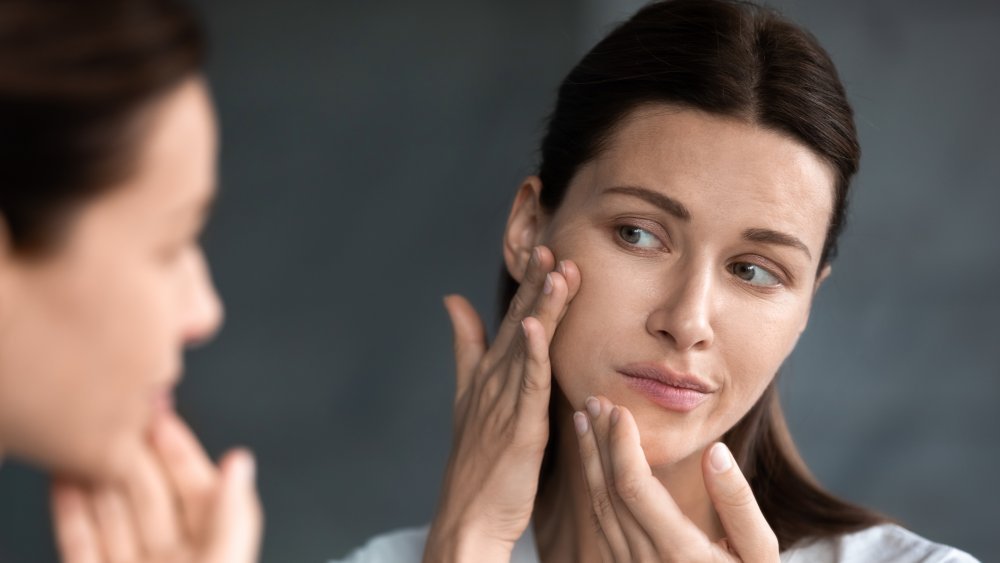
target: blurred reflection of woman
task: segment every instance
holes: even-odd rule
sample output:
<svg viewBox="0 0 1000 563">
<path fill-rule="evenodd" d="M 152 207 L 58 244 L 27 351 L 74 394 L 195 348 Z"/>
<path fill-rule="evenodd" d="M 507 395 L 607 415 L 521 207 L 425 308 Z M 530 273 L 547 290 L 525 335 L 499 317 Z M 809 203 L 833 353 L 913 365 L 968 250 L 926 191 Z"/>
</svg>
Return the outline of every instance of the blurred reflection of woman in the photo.
<svg viewBox="0 0 1000 563">
<path fill-rule="evenodd" d="M 218 468 L 210 462 L 187 429 L 172 412 L 171 393 L 181 375 L 183 347 L 209 338 L 219 327 L 223 313 L 197 240 L 215 193 L 217 138 L 214 112 L 201 71 L 204 47 L 200 27 L 187 9 L 172 0 L 122 0 L 64 1 L 10 0 L 0 5 L 0 455 L 15 457 L 61 476 L 52 493 L 58 545 L 66 561 L 255 561 L 261 521 L 254 481 L 253 458 L 245 451 L 233 451 Z"/>
</svg>

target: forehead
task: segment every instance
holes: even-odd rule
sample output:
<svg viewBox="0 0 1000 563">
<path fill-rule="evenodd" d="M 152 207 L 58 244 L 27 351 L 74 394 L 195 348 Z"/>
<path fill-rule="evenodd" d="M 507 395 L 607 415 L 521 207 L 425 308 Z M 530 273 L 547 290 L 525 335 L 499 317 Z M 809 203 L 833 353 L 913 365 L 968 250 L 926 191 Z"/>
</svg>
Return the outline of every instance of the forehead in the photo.
<svg viewBox="0 0 1000 563">
<path fill-rule="evenodd" d="M 202 205 L 212 198 L 215 187 L 217 143 L 217 132 L 214 113 L 205 85 L 199 80 L 192 79 L 164 98 L 148 117 L 141 139 L 142 146 L 134 172 L 122 187 L 110 192 L 104 201 L 94 203 L 106 213 L 125 214 L 146 222 L 153 216 L 168 216 L 180 209 Z"/>
<path fill-rule="evenodd" d="M 632 112 L 619 124 L 601 153 L 579 170 L 567 198 L 590 204 L 599 200 L 604 189 L 615 186 L 638 186 L 662 192 L 680 201 L 691 210 L 693 222 L 710 219 L 723 219 L 756 222 L 755 227 L 794 229 L 800 237 L 803 230 L 816 230 L 819 240 L 807 241 L 811 248 L 821 246 L 832 209 L 835 176 L 830 166 L 805 145 L 784 134 L 736 119 L 688 109 L 660 106 L 644 106 Z M 808 228 L 819 224 L 819 230 Z"/>
<path fill-rule="evenodd" d="M 85 204 L 76 216 L 60 256 L 78 258 L 86 262 L 98 262 L 90 257 L 97 255 L 107 261 L 126 248 L 142 248 L 172 229 L 181 228 L 210 202 L 215 190 L 217 135 L 214 113 L 204 83 L 193 78 L 169 94 L 154 107 L 141 125 L 138 141 L 141 145 L 134 170 L 122 185 L 108 190 Z"/>
</svg>

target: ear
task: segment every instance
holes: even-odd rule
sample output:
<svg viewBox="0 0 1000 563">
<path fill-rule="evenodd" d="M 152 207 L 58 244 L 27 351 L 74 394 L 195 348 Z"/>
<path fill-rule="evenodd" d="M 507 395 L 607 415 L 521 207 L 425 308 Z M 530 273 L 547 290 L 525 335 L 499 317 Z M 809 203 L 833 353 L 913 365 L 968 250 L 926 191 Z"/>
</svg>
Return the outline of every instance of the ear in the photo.
<svg viewBox="0 0 1000 563">
<path fill-rule="evenodd" d="M 816 277 L 813 288 L 811 301 L 814 300 L 823 282 L 829 277 L 832 272 L 832 266 L 828 264 L 822 268 Z M 800 335 L 805 330 L 808 323 L 809 317 L 812 307 L 812 303 L 810 303 L 810 307 L 807 311 L 799 332 Z"/>
<path fill-rule="evenodd" d="M 814 298 L 823 282 L 829 277 L 832 272 L 832 265 L 826 264 L 822 269 L 817 276 L 814 283 L 813 294 L 813 298 Z"/>
<path fill-rule="evenodd" d="M 11 237 L 5 218 L 0 214 L 0 325 L 2 325 L 5 309 L 7 294 L 8 279 L 11 273 L 13 265 L 12 260 L 14 255 Z"/>
<path fill-rule="evenodd" d="M 503 239 L 503 251 L 506 267 L 511 276 L 520 283 L 524 277 L 533 248 L 539 243 L 547 218 L 539 199 L 542 187 L 541 180 L 536 176 L 528 176 L 521 185 L 516 195 L 507 223 Z"/>
</svg>

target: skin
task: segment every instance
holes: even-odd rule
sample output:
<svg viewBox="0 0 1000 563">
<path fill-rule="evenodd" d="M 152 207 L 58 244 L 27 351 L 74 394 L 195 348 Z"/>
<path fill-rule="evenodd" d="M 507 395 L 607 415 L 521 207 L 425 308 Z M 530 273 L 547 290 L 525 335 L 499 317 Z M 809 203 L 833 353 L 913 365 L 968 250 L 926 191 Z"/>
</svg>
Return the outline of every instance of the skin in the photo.
<svg viewBox="0 0 1000 563">
<path fill-rule="evenodd" d="M 137 116 L 140 134 L 134 173 L 121 185 L 111 186 L 74 211 L 64 237 L 47 255 L 23 256 L 0 234 L 0 450 L 54 473 L 53 519 L 60 556 L 68 563 L 202 561 L 244 563 L 256 560 L 261 530 L 261 512 L 254 484 L 254 461 L 247 450 L 230 451 L 218 467 L 212 463 L 184 423 L 172 412 L 172 390 L 182 376 L 184 348 L 207 340 L 222 323 L 222 308 L 197 239 L 216 191 L 217 126 L 204 80 L 194 76 L 153 102 Z"/>
<path fill-rule="evenodd" d="M 750 492 L 738 470 L 710 473 L 707 450 L 753 406 L 805 329 L 813 296 L 830 271 L 818 263 L 832 210 L 834 174 L 828 165 L 801 143 L 764 127 L 699 111 L 656 105 L 638 108 L 619 123 L 604 151 L 578 169 L 559 208 L 550 213 L 539 204 L 540 179 L 529 176 L 517 193 L 504 237 L 504 257 L 509 273 L 522 284 L 508 319 L 543 317 L 529 312 L 547 306 L 538 275 L 559 261 L 574 264 L 581 281 L 570 297 L 559 296 L 550 345 L 535 361 L 550 371 L 532 376 L 539 382 L 554 377 L 563 395 L 556 398 L 560 437 L 554 478 L 541 498 L 536 499 L 540 444 L 547 442 L 547 410 L 520 406 L 514 419 L 537 430 L 519 446 L 525 469 L 508 476 L 509 483 L 522 483 L 521 512 L 508 507 L 480 486 L 474 470 L 465 475 L 463 488 L 450 464 L 436 523 L 448 519 L 465 523 L 453 526 L 452 543 L 431 533 L 427 554 L 457 546 L 490 545 L 503 561 L 528 522 L 526 517 L 499 521 L 476 514 L 531 514 L 542 561 L 635 560 L 712 560 L 728 529 L 743 529 L 741 544 L 762 546 L 752 560 L 770 560 L 777 545 L 757 509 L 732 512 L 725 501 Z M 711 390 L 706 399 L 688 413 L 664 409 L 630 386 L 619 370 L 641 361 L 695 376 Z M 640 510 L 628 518 L 614 479 L 615 474 L 648 477 L 658 484 L 657 498 L 669 498 L 677 510 L 669 515 Z M 660 546 L 678 545 L 657 535 L 680 520 L 701 535 L 704 552 L 660 553 L 648 549 L 644 557 L 630 557 L 629 544 L 640 550 L 637 529 Z M 489 356 L 508 344 L 500 339 L 487 349 L 470 308 L 449 306 L 456 335 L 456 350 L 473 341 Z M 618 438 L 593 412 L 578 442 L 572 412 L 585 410 L 589 397 L 600 395 L 606 420 L 616 404 L 628 415 Z M 624 523 L 601 518 L 601 507 L 614 497 Z M 456 428 L 484 426 L 471 412 L 456 410 Z M 511 454 L 499 441 L 479 440 L 499 450 L 479 453 L 491 461 Z M 540 268 L 531 258 L 538 245 L 551 250 L 554 259 Z M 452 459 L 474 458 L 473 447 L 457 439 Z M 665 197 L 685 208 L 684 214 L 652 203 Z M 518 371 L 506 377 L 524 382 L 526 376 Z M 595 515 L 602 533 L 592 533 Z M 592 500 L 602 489 L 605 499 Z"/>
<path fill-rule="evenodd" d="M 181 376 L 185 346 L 205 340 L 219 328 L 223 312 L 196 239 L 215 191 L 217 136 L 214 114 L 204 84 L 191 80 L 150 113 L 145 145 L 135 174 L 122 185 L 108 190 L 80 208 L 66 237 L 51 255 L 32 260 L 14 253 L 9 240 L 0 238 L 0 399 L 0 441 L 7 453 L 55 470 L 95 481 L 122 476 L 144 443 L 144 434 L 156 410 L 169 406 L 169 394 Z"/>
</svg>

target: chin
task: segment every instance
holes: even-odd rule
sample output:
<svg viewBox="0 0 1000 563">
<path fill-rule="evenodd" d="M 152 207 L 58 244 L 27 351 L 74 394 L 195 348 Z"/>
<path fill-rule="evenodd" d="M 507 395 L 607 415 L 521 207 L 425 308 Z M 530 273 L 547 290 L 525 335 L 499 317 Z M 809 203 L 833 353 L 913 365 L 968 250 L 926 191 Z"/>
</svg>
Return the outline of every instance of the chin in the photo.
<svg viewBox="0 0 1000 563">
<path fill-rule="evenodd" d="M 704 448 L 708 446 L 711 440 L 698 435 L 698 430 L 670 423 L 661 417 L 653 417 L 643 416 L 633 410 L 639 431 L 641 445 L 650 466 L 655 467 L 670 466 L 689 459 L 693 456 L 699 459 Z"/>
<path fill-rule="evenodd" d="M 133 467 L 143 447 L 143 435 L 139 432 L 126 433 L 120 432 L 113 436 L 106 436 L 102 439 L 76 442 L 76 450 L 72 452 L 64 451 L 48 466 L 53 472 L 90 483 L 120 483 Z"/>
</svg>

